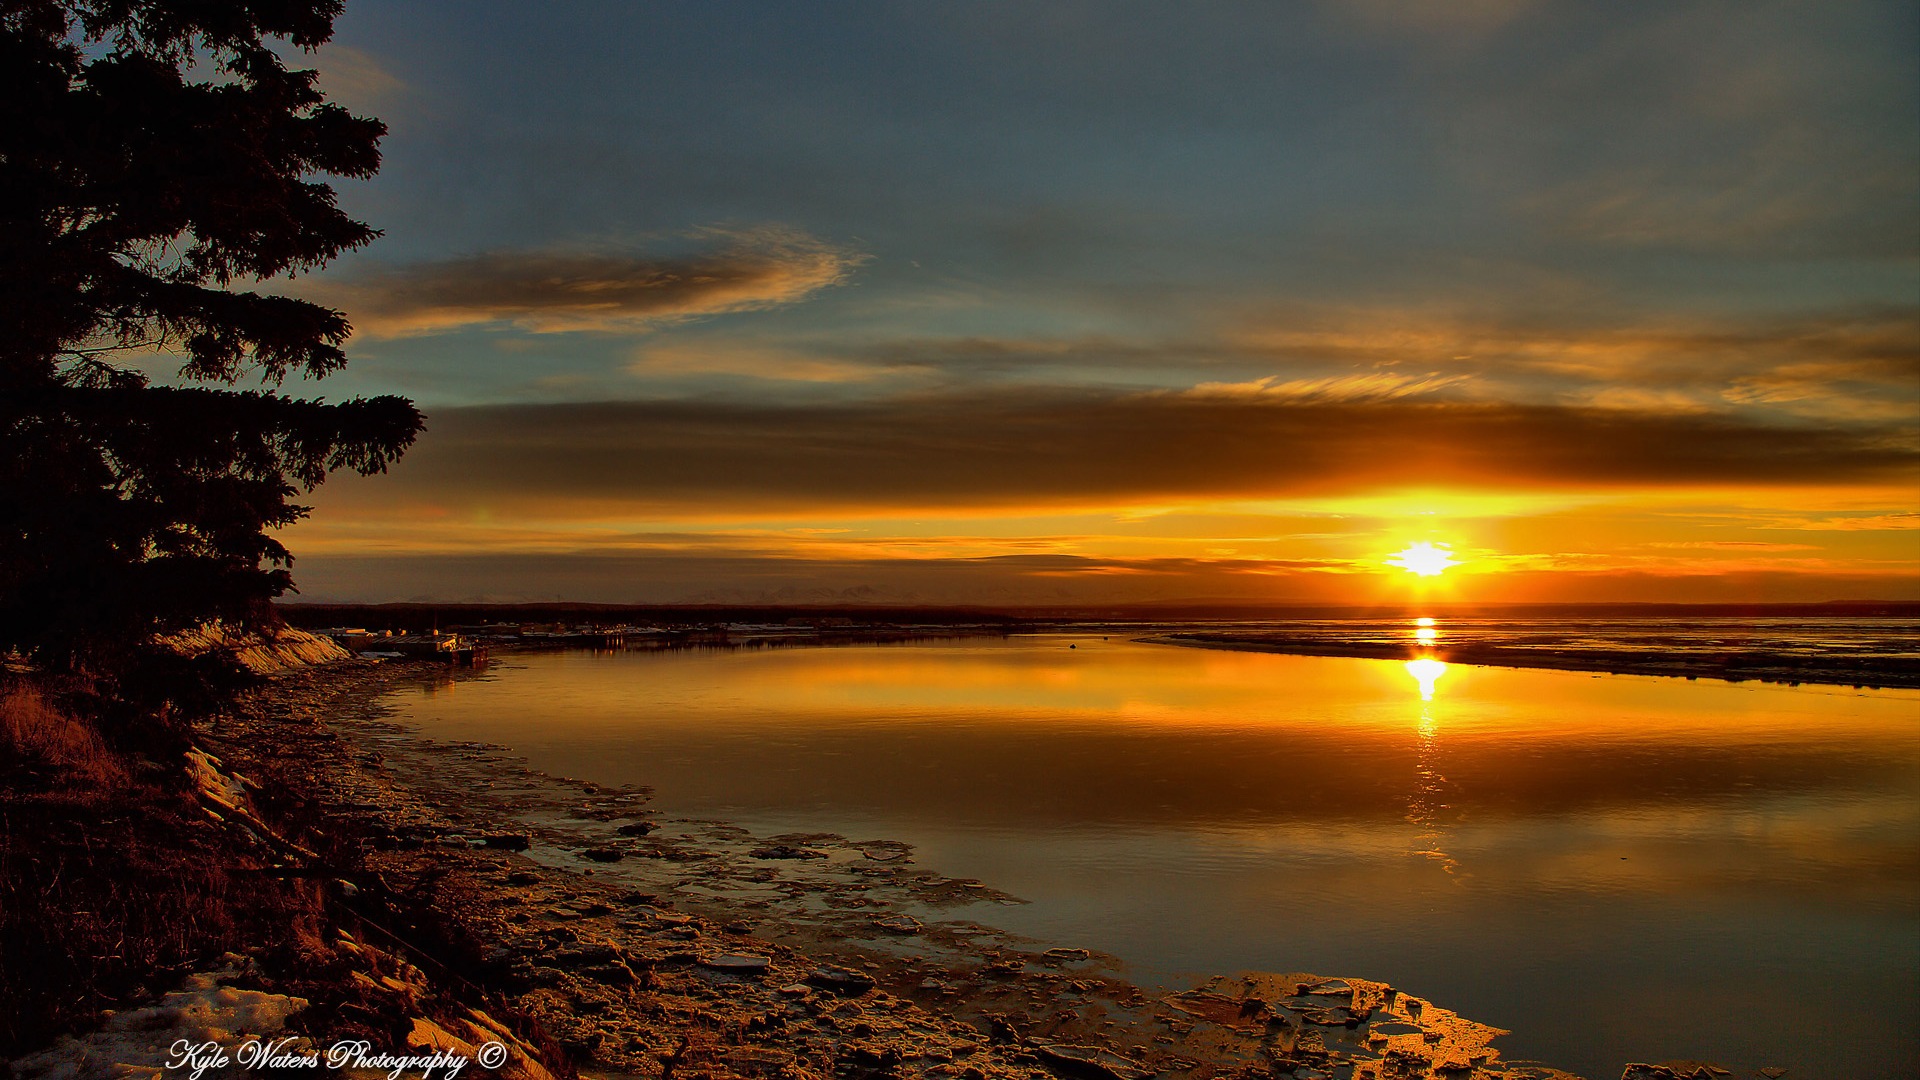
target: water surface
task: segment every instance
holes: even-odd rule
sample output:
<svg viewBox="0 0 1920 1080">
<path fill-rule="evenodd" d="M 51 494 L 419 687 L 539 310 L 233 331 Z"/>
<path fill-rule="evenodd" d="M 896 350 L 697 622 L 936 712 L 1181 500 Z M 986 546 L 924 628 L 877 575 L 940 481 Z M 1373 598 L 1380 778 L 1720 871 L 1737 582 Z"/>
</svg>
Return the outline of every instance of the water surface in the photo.
<svg viewBox="0 0 1920 1080">
<path fill-rule="evenodd" d="M 1081 635 L 823 648 L 519 655 L 484 679 L 400 697 L 402 713 L 435 737 L 505 743 L 547 771 L 608 783 L 652 784 L 665 814 L 725 818 L 760 832 L 825 831 L 914 842 L 920 863 L 947 875 L 978 878 L 1032 902 L 968 915 L 1050 941 L 1111 951 L 1144 983 L 1247 968 L 1380 978 L 1486 1023 L 1513 1029 L 1505 1052 L 1608 1078 L 1626 1061 L 1697 1057 L 1743 1067 L 1789 1067 L 1795 1076 L 1895 1077 L 1920 1071 L 1920 693 L 1712 682 L 1185 649 Z"/>
</svg>

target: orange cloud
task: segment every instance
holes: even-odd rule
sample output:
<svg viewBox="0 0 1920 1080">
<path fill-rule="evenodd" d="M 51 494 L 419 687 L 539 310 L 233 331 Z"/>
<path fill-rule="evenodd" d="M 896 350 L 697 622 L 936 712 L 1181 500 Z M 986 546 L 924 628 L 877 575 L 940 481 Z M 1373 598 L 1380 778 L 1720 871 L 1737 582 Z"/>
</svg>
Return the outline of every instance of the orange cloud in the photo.
<svg viewBox="0 0 1920 1080">
<path fill-rule="evenodd" d="M 1185 391 L 1185 396 L 1199 398 L 1229 398 L 1307 401 L 1384 401 L 1427 395 L 1466 380 L 1467 376 L 1430 373 L 1423 375 L 1403 375 L 1391 372 L 1376 371 L 1344 375 L 1284 380 L 1278 375 L 1241 383 L 1206 382 Z"/>
<path fill-rule="evenodd" d="M 317 283 L 306 290 L 312 298 L 344 309 L 360 333 L 376 337 L 410 336 L 476 325 L 508 325 L 531 332 L 630 331 L 659 323 L 715 314 L 761 309 L 800 301 L 820 290 L 843 282 L 863 258 L 787 228 L 765 228 L 747 231 L 704 230 L 700 237 L 720 244 L 713 252 L 672 258 L 639 255 L 556 251 L 501 251 L 449 260 L 365 271 L 355 278 Z"/>
</svg>

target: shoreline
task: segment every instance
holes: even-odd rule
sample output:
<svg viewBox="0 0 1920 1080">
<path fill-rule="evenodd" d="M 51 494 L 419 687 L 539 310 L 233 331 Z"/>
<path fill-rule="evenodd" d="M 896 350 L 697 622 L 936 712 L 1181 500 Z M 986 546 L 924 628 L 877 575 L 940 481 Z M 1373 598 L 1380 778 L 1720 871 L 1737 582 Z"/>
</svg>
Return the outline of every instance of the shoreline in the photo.
<svg viewBox="0 0 1920 1080">
<path fill-rule="evenodd" d="M 272 875 L 323 895 L 324 971 L 286 969 L 283 942 L 267 941 L 192 969 L 180 990 L 114 1006 L 133 1018 L 212 988 L 279 1003 L 288 1032 L 321 1049 L 343 1032 L 386 1031 L 396 1050 L 474 1045 L 498 1031 L 516 1050 L 515 1080 L 748 1077 L 824 1080 L 917 1076 L 986 1080 L 1066 1078 L 1198 1080 L 1576 1080 L 1573 1073 L 1500 1055 L 1497 1030 L 1381 982 L 1298 973 L 1228 972 L 1183 987 L 1142 989 L 1116 960 L 1062 942 L 1030 940 L 993 927 L 995 904 L 1021 902 L 981 882 L 948 878 L 916 864 L 911 846 L 892 840 L 805 832 L 759 837 L 726 821 L 671 816 L 652 805 L 651 792 L 541 773 L 505 746 L 435 740 L 397 721 L 386 695 L 405 686 L 447 687 L 487 674 L 428 662 L 352 660 L 284 669 L 246 696 L 232 715 L 196 729 L 197 779 L 211 815 L 239 827 L 233 848 L 274 847 Z M 97 1031 L 15 1060 L 15 1080 L 91 1077 L 79 1064 L 104 1061 Z M 1648 1080 L 1704 1075 L 1700 1061 L 1626 1066 L 1623 1075 Z M 155 972 L 151 987 L 181 977 Z M 314 944 L 313 928 L 289 932 Z"/>
<path fill-rule="evenodd" d="M 1366 642 L 1342 642 L 1292 636 L 1287 631 L 1193 632 L 1159 634 L 1132 638 L 1135 642 L 1183 647 L 1313 656 L 1404 661 L 1426 658 L 1462 665 L 1681 678 L 1686 680 L 1715 679 L 1735 683 L 1750 681 L 1795 686 L 1807 684 L 1850 687 L 1859 690 L 1920 689 L 1920 660 L 1895 658 L 1899 663 L 1861 664 L 1840 656 L 1823 663 L 1762 651 L 1743 653 L 1731 658 L 1688 657 L 1602 649 L 1558 649 L 1545 652 L 1512 645 L 1479 642 L 1428 647 Z"/>
<path fill-rule="evenodd" d="M 392 722 L 381 695 L 406 682 L 474 677 L 421 664 L 336 665 L 280 676 L 262 693 L 264 709 L 209 738 L 218 750 L 265 770 L 303 763 L 323 817 L 351 822 L 367 848 L 354 905 L 418 906 L 466 929 L 482 953 L 463 976 L 513 998 L 585 1070 L 625 1076 L 1033 1076 L 1366 1078 L 1385 1075 L 1564 1080 L 1571 1075 L 1534 1062 L 1503 1061 L 1490 1042 L 1501 1033 L 1376 982 L 1251 972 L 1218 977 L 1181 992 L 1142 991 L 1112 961 L 1065 943 L 1033 942 L 991 928 L 991 904 L 1015 902 L 984 883 L 949 879 L 916 866 L 908 845 L 812 833 L 759 838 L 725 822 L 665 817 L 650 808 L 646 789 L 616 789 L 536 772 L 504 748 L 432 741 Z M 312 753 L 330 734 L 337 752 Z"/>
</svg>

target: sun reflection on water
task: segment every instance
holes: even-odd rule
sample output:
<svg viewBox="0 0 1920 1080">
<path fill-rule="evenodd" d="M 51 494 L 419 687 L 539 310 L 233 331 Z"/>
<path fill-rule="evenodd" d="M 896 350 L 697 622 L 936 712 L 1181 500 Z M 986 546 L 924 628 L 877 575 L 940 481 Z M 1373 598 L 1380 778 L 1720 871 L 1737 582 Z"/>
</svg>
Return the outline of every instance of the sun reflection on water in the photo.
<svg viewBox="0 0 1920 1080">
<path fill-rule="evenodd" d="M 1446 673 L 1449 664 L 1428 656 L 1405 662 L 1405 670 L 1418 682 L 1422 702 L 1431 702 L 1435 694 L 1437 681 Z"/>
<path fill-rule="evenodd" d="M 1406 662 L 1405 670 L 1418 682 L 1421 700 L 1417 731 L 1419 740 L 1416 785 L 1409 795 L 1405 820 L 1417 830 L 1408 853 L 1432 860 L 1450 877 L 1465 876 L 1459 863 L 1446 849 L 1448 831 L 1446 820 L 1451 808 L 1446 799 L 1450 783 L 1440 769 L 1441 751 L 1433 701 L 1438 681 L 1449 665 L 1428 655 Z M 1431 629 L 1423 627 L 1420 632 L 1431 634 Z"/>
</svg>

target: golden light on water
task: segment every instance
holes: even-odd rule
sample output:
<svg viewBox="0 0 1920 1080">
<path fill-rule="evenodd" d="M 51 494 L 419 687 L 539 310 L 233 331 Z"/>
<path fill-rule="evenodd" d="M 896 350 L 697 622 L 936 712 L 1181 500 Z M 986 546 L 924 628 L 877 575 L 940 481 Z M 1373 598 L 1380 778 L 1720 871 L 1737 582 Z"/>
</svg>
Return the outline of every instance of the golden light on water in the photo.
<svg viewBox="0 0 1920 1080">
<path fill-rule="evenodd" d="M 1388 565 L 1396 566 L 1420 576 L 1438 576 L 1451 567 L 1459 564 L 1448 545 L 1422 541 L 1413 543 L 1386 561 Z"/>
<path fill-rule="evenodd" d="M 1421 658 L 1405 662 L 1405 670 L 1418 682 L 1422 701 L 1431 701 L 1434 696 L 1437 681 L 1449 669 L 1446 662 L 1430 658 Z"/>
</svg>

